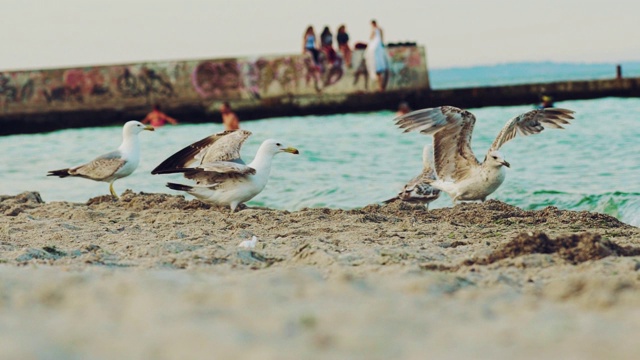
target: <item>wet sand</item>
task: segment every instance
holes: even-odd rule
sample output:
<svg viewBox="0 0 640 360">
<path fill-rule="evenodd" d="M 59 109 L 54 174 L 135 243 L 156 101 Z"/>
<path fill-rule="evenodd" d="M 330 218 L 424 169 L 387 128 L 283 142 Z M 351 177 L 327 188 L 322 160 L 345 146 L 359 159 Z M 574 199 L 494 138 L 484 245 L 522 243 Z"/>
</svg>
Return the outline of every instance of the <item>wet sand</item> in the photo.
<svg viewBox="0 0 640 360">
<path fill-rule="evenodd" d="M 42 201 L 36 192 L 0 198 L 0 358 L 102 358 L 207 359 L 213 358 L 288 359 L 342 358 L 347 359 L 501 358 L 633 359 L 640 353 L 640 229 L 598 213 L 562 211 L 552 207 L 530 212 L 496 201 L 431 210 L 398 202 L 355 210 L 306 209 L 292 212 L 248 207 L 235 214 L 181 197 L 164 194 L 135 194 L 127 190 L 118 202 L 107 196 L 90 199 L 86 204 Z M 259 242 L 254 249 L 241 248 L 237 245 L 255 235 Z"/>
</svg>

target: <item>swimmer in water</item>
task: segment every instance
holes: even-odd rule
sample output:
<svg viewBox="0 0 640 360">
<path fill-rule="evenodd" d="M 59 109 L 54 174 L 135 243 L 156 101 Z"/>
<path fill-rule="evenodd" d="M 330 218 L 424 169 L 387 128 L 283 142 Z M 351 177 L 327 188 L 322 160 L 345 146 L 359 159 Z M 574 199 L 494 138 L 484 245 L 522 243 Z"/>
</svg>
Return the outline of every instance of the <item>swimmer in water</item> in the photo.
<svg viewBox="0 0 640 360">
<path fill-rule="evenodd" d="M 152 111 L 147 114 L 145 118 L 141 122 L 144 124 L 149 124 L 155 127 L 160 127 L 164 125 L 168 122 L 174 125 L 178 124 L 177 120 L 167 115 L 160 110 L 160 106 L 157 104 L 155 104 Z"/>
</svg>

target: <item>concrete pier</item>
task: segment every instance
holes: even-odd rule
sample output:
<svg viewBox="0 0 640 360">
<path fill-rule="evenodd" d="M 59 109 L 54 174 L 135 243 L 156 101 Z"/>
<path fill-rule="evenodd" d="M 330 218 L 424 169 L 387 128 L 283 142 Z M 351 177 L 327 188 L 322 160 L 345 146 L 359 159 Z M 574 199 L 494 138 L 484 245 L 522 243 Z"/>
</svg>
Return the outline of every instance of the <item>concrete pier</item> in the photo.
<svg viewBox="0 0 640 360">
<path fill-rule="evenodd" d="M 66 128 L 99 126 L 119 124 L 132 119 L 142 119 L 156 102 L 169 114 L 184 123 L 220 122 L 219 105 L 228 100 L 243 121 L 272 117 L 385 110 L 394 110 L 400 101 L 408 101 L 413 108 L 450 105 L 466 108 L 528 104 L 537 104 L 541 93 L 553 96 L 555 100 L 589 99 L 612 96 L 619 97 L 640 97 L 640 78 L 616 78 L 601 80 L 567 81 L 551 83 L 431 90 L 424 48 L 419 46 L 397 46 L 388 48 L 390 67 L 388 88 L 383 92 L 377 91 L 376 79 L 369 79 L 364 62 L 363 50 L 354 51 L 353 66 L 349 68 L 339 61 L 331 63 L 323 56 L 318 67 L 309 56 L 295 55 L 226 59 L 195 60 L 29 71 L 0 72 L 0 135 L 43 132 Z"/>
</svg>

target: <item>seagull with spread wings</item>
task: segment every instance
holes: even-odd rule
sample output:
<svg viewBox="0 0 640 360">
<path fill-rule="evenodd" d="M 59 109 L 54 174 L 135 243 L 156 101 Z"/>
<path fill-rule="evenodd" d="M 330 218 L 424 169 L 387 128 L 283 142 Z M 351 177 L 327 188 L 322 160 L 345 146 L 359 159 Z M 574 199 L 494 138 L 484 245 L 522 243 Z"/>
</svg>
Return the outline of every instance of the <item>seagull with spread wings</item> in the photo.
<svg viewBox="0 0 640 360">
<path fill-rule="evenodd" d="M 231 212 L 235 211 L 238 205 L 252 199 L 264 189 L 268 180 L 274 155 L 283 152 L 295 154 L 299 153 L 297 149 L 283 146 L 280 142 L 270 139 L 264 141 L 259 148 L 253 161 L 248 165 L 240 158 L 240 149 L 245 140 L 250 136 L 251 132 L 244 130 L 229 130 L 209 136 L 184 148 L 168 158 L 155 168 L 151 173 L 156 174 L 183 173 L 185 178 L 196 181 L 195 186 L 172 183 L 167 183 L 167 187 L 180 191 L 185 191 L 204 202 L 220 206 L 230 206 Z"/>
<path fill-rule="evenodd" d="M 47 176 L 57 176 L 61 178 L 68 177 L 80 177 L 90 179 L 96 181 L 109 182 L 110 193 L 114 198 L 118 198 L 112 184 L 118 179 L 126 177 L 133 173 L 139 164 L 140 156 L 140 146 L 137 134 L 145 130 L 154 131 L 153 127 L 149 125 L 145 125 L 137 121 L 128 121 L 123 127 L 123 140 L 118 149 L 98 157 L 90 162 L 76 167 L 50 171 L 48 172 Z"/>
<path fill-rule="evenodd" d="M 428 211 L 429 204 L 439 198 L 441 191 L 430 184 L 437 179 L 433 163 L 433 152 L 430 150 L 433 148 L 429 145 L 425 145 L 423 149 L 423 169 L 421 173 L 409 181 L 399 193 L 397 196 L 383 202 L 388 203 L 399 200 L 411 203 L 425 204 Z"/>
<path fill-rule="evenodd" d="M 432 186 L 445 192 L 452 198 L 454 205 L 457 201 L 478 200 L 483 201 L 503 183 L 506 175 L 505 167 L 511 167 L 499 150 L 501 146 L 515 137 L 518 133 L 524 136 L 541 133 L 545 127 L 563 129 L 563 125 L 568 125 L 573 118 L 573 111 L 559 108 L 550 108 L 530 111 L 515 117 L 508 121 L 496 138 L 481 163 L 477 160 L 470 147 L 472 133 L 476 118 L 471 112 L 450 106 L 437 107 L 419 110 L 397 117 L 396 124 L 406 132 L 417 131 L 426 135 L 433 135 L 434 140 L 433 144 L 436 175 L 437 179 L 430 182 Z"/>
</svg>

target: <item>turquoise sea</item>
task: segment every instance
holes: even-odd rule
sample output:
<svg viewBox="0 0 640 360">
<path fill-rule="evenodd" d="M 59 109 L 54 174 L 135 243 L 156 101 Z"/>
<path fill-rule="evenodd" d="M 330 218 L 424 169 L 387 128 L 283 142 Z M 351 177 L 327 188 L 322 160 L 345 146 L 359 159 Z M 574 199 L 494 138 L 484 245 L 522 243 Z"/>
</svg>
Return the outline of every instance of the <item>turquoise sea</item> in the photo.
<svg viewBox="0 0 640 360">
<path fill-rule="evenodd" d="M 241 123 L 242 127 L 253 132 L 242 151 L 244 159 L 249 163 L 263 139 L 274 138 L 299 149 L 301 155 L 281 154 L 275 157 L 270 180 L 265 190 L 248 204 L 291 210 L 307 207 L 355 208 L 382 201 L 394 196 L 404 184 L 421 170 L 421 155 L 423 144 L 432 142 L 430 137 L 414 133 L 404 134 L 393 124 L 394 111 L 318 116 L 275 118 Z M 540 135 L 516 138 L 503 147 L 502 151 L 512 166 L 503 185 L 490 197 L 527 209 L 538 209 L 549 206 L 573 210 L 586 210 L 607 213 L 633 225 L 640 225 L 640 115 L 640 98 L 606 98 L 594 100 L 557 102 L 556 106 L 576 110 L 576 120 L 565 130 L 546 130 Z M 108 194 L 108 184 L 73 178 L 62 179 L 45 176 L 47 171 L 79 164 L 117 147 L 121 140 L 121 126 L 57 131 L 51 133 L 0 137 L 0 194 L 12 195 L 24 191 L 39 191 L 45 201 L 63 201 L 84 202 L 95 196 Z M 133 175 L 115 183 L 116 191 L 178 193 L 163 186 L 168 181 L 190 183 L 179 175 L 151 175 L 150 171 L 164 159 L 181 148 L 212 133 L 222 130 L 221 123 L 169 126 L 140 134 L 142 149 L 141 165 Z M 502 126 L 512 117 L 532 109 L 532 105 L 470 109 L 478 118 L 473 137 L 473 151 L 481 159 Z M 452 206 L 450 199 L 444 194 L 431 208 Z M 481 82 L 483 68 L 478 68 L 479 74 L 469 77 Z M 451 85 L 460 79 L 452 77 Z M 458 70 L 469 73 L 470 68 Z M 527 81 L 536 82 L 535 76 Z M 440 84 L 448 85 L 441 78 Z"/>
<path fill-rule="evenodd" d="M 571 63 L 537 62 L 530 62 L 454 68 L 430 69 L 430 86 L 435 89 L 442 89 L 466 87 L 481 86 L 508 85 L 562 81 L 602 79 L 608 79 L 616 77 L 616 66 L 620 64 L 623 77 L 640 77 L 640 61 L 614 63 Z"/>
</svg>

